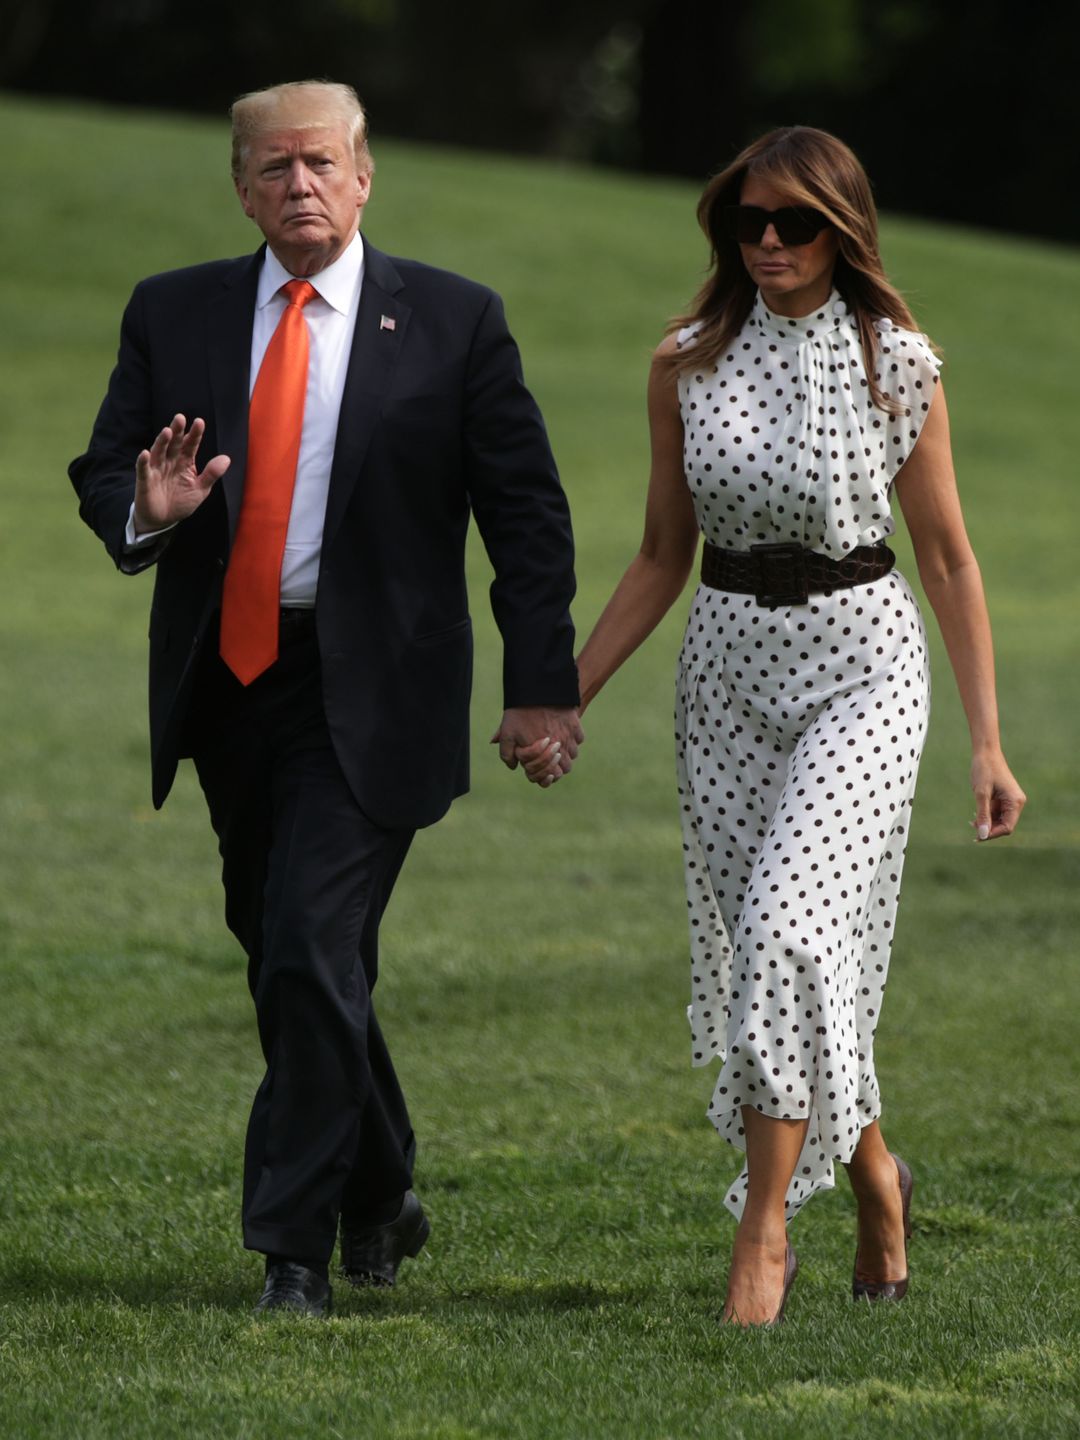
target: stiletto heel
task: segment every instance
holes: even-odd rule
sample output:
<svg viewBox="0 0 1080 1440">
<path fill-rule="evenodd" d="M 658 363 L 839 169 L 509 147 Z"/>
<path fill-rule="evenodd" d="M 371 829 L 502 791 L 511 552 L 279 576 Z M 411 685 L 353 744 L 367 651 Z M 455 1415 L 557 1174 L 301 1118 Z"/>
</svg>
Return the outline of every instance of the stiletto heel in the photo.
<svg viewBox="0 0 1080 1440">
<path fill-rule="evenodd" d="M 874 1282 L 861 1279 L 858 1274 L 858 1254 L 857 1250 L 853 1275 L 852 1292 L 854 1300 L 864 1299 L 870 1301 L 901 1301 L 908 1291 L 909 1276 L 905 1275 L 900 1281 Z M 907 1259 L 907 1243 L 912 1235 L 910 1212 L 914 1183 L 911 1170 L 899 1156 L 891 1154 L 898 1171 L 903 1211 L 903 1226 L 905 1245 L 905 1263 Z"/>
<path fill-rule="evenodd" d="M 798 1271 L 798 1263 L 796 1254 L 792 1246 L 788 1242 L 785 1259 L 784 1285 L 780 1303 L 776 1316 L 769 1324 L 771 1328 L 783 1323 L 786 1305 L 791 1288 Z"/>
</svg>

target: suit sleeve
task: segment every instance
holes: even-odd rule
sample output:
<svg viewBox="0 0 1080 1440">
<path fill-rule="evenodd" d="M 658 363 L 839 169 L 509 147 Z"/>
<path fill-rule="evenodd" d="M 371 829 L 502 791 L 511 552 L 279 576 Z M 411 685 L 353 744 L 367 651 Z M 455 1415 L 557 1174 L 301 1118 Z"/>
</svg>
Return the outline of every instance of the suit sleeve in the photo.
<svg viewBox="0 0 1080 1440">
<path fill-rule="evenodd" d="M 464 446 L 470 503 L 494 573 L 490 594 L 493 613 L 502 637 L 504 703 L 508 708 L 527 705 L 574 706 L 580 702 L 570 607 L 575 592 L 574 547 L 569 508 L 559 478 L 540 411 L 524 383 L 518 349 L 508 329 L 499 298 L 491 294 L 476 329 L 468 363 L 464 417 Z"/>
<path fill-rule="evenodd" d="M 96 420 L 87 452 L 71 462 L 68 473 L 80 501 L 80 517 L 94 530 L 122 573 L 137 573 L 154 564 L 170 543 L 171 531 L 164 532 L 158 540 L 132 549 L 125 544 L 125 532 L 135 492 L 135 462 L 138 454 L 152 442 L 150 366 L 142 289 L 136 287 L 122 319 L 118 359 Z"/>
</svg>

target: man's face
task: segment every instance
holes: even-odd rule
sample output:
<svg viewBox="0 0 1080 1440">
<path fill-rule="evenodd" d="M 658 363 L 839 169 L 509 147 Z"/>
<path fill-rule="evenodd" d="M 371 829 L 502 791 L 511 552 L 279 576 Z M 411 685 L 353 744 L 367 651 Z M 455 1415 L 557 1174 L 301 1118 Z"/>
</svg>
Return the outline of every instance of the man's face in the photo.
<svg viewBox="0 0 1080 1440">
<path fill-rule="evenodd" d="M 370 190 L 370 173 L 359 173 L 347 124 L 333 117 L 320 124 L 321 116 L 316 112 L 308 116 L 282 116 L 282 125 L 258 134 L 250 143 L 236 188 L 245 213 L 255 221 L 276 256 L 292 275 L 313 275 L 334 262 L 351 241 Z"/>
</svg>

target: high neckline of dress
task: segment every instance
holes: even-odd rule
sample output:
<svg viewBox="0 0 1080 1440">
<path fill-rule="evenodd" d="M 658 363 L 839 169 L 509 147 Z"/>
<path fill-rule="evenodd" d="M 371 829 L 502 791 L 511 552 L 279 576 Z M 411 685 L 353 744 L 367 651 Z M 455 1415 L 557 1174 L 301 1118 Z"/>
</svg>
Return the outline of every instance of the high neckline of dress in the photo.
<svg viewBox="0 0 1080 1440">
<path fill-rule="evenodd" d="M 835 287 L 827 300 L 820 308 L 803 317 L 791 318 L 780 315 L 770 309 L 759 290 L 756 295 L 750 319 L 762 335 L 770 339 L 799 344 L 821 338 L 836 329 L 848 316 L 848 308 Z"/>
</svg>

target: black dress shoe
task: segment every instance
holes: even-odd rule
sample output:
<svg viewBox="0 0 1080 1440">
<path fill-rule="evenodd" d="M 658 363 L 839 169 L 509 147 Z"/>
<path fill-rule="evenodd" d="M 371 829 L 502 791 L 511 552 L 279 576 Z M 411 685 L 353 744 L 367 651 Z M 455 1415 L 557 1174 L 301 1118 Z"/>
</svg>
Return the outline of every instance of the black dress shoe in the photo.
<svg viewBox="0 0 1080 1440">
<path fill-rule="evenodd" d="M 384 1224 L 368 1225 L 351 1225 L 343 1220 L 341 1227 L 341 1250 L 342 1274 L 353 1286 L 386 1288 L 394 1285 L 397 1271 L 403 1258 L 416 1256 L 428 1238 L 430 1225 L 414 1192 L 410 1190 L 404 1194 L 401 1208 L 396 1218 Z"/>
<path fill-rule="evenodd" d="M 274 1260 L 268 1264 L 264 1292 L 255 1307 L 255 1313 L 286 1312 L 323 1318 L 329 1316 L 332 1306 L 331 1289 L 327 1278 L 304 1265 L 284 1260 Z"/>
<path fill-rule="evenodd" d="M 864 1299 L 870 1301 L 900 1301 L 906 1296 L 910 1278 L 906 1275 L 898 1281 L 877 1282 L 861 1279 L 858 1272 L 858 1256 L 857 1252 L 853 1278 L 852 1293 L 855 1300 Z M 902 1200 L 905 1249 L 905 1262 L 907 1251 L 907 1241 L 911 1238 L 912 1232 L 910 1209 L 913 1191 L 913 1176 L 911 1170 L 899 1156 L 892 1154 L 898 1173 Z"/>
</svg>

